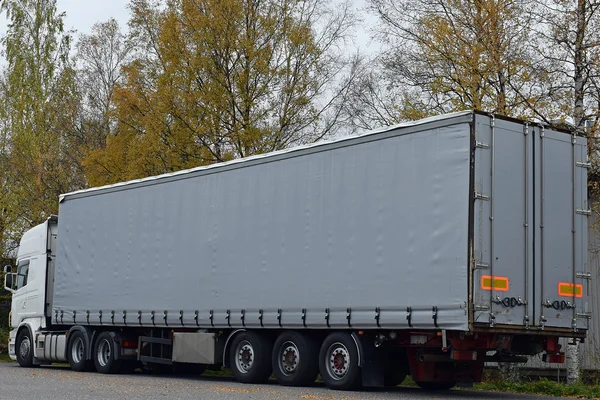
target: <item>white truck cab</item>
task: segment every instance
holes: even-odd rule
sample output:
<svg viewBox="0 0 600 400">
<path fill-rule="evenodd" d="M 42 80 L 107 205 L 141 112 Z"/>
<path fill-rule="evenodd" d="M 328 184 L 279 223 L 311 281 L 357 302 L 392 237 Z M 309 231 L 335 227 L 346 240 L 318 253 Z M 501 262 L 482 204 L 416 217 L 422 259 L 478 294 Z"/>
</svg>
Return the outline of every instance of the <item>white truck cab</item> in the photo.
<svg viewBox="0 0 600 400">
<path fill-rule="evenodd" d="M 52 216 L 45 222 L 27 231 L 20 242 L 15 266 L 5 266 L 5 289 L 12 293 L 11 314 L 11 330 L 9 340 L 9 355 L 13 360 L 17 360 L 17 353 L 24 355 L 30 354 L 34 349 L 33 362 L 37 363 L 34 343 L 36 332 L 46 327 L 46 306 L 49 294 L 47 289 L 53 287 L 47 283 L 48 268 L 54 268 L 54 258 L 58 217 Z M 15 348 L 18 335 L 23 330 L 29 330 L 26 340 L 22 340 L 18 349 Z"/>
</svg>

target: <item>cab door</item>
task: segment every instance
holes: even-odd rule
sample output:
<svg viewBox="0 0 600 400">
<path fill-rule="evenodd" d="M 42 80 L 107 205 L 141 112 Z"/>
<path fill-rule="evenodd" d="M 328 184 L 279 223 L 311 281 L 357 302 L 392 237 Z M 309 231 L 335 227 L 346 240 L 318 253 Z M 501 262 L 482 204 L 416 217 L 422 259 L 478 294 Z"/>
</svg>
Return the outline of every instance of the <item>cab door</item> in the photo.
<svg viewBox="0 0 600 400">
<path fill-rule="evenodd" d="M 13 326 L 18 326 L 27 315 L 29 310 L 28 309 L 29 298 L 28 297 L 28 282 L 30 265 L 31 261 L 27 259 L 19 261 L 17 267 L 16 280 L 14 288 L 14 292 L 12 297 L 13 311 Z"/>
</svg>

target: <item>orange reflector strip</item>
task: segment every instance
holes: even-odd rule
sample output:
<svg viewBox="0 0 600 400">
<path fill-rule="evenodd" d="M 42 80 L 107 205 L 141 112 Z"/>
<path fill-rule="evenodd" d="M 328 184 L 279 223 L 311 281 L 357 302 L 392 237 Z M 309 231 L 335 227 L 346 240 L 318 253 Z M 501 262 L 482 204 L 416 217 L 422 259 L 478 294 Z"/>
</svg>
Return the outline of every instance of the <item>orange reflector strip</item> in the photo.
<svg viewBox="0 0 600 400">
<path fill-rule="evenodd" d="M 583 288 L 581 284 L 574 284 L 570 283 L 560 282 L 558 284 L 558 292 L 559 296 L 570 297 L 574 296 L 578 298 L 583 297 Z"/>
<path fill-rule="evenodd" d="M 494 279 L 494 285 L 493 289 L 497 291 L 509 291 L 509 278 L 505 277 L 494 276 L 493 281 Z M 492 290 L 492 276 L 482 276 L 481 282 L 481 286 L 483 290 Z"/>
</svg>

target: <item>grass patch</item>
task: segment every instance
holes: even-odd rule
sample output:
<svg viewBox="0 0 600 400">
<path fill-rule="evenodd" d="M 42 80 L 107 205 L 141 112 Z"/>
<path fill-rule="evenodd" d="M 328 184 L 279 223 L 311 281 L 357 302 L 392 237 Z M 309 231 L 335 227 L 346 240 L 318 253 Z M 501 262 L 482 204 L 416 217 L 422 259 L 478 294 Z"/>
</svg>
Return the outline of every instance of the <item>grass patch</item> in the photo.
<svg viewBox="0 0 600 400">
<path fill-rule="evenodd" d="M 0 353 L 0 362 L 13 362 L 13 359 L 12 361 L 7 353 Z"/>
<path fill-rule="evenodd" d="M 600 385 L 591 385 L 583 383 L 579 383 L 568 385 L 545 379 L 535 381 L 514 383 L 499 380 L 479 383 L 474 385 L 475 390 L 519 393 L 526 394 L 533 394 L 560 397 L 593 398 L 600 398 Z"/>
<path fill-rule="evenodd" d="M 203 374 L 205 376 L 224 377 L 233 377 L 232 373 L 230 369 L 212 370 L 207 369 Z"/>
</svg>

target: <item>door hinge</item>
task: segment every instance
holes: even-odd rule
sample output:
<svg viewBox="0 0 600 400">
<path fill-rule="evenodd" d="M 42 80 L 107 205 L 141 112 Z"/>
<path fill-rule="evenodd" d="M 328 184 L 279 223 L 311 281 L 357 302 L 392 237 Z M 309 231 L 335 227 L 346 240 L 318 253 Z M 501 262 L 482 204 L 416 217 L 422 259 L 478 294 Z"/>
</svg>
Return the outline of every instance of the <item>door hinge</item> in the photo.
<svg viewBox="0 0 600 400">
<path fill-rule="evenodd" d="M 476 148 L 489 149 L 490 149 L 490 145 L 489 144 L 484 142 L 476 141 Z"/>
<path fill-rule="evenodd" d="M 475 262 L 474 270 L 475 269 L 488 269 L 490 268 L 489 264 L 481 262 Z"/>
<path fill-rule="evenodd" d="M 576 162 L 576 166 L 579 167 L 588 169 L 591 168 L 591 163 L 589 162 Z"/>
<path fill-rule="evenodd" d="M 590 312 L 584 312 L 580 313 L 576 313 L 576 317 L 582 319 L 591 319 L 592 317 L 592 313 Z"/>
<path fill-rule="evenodd" d="M 577 272 L 576 275 L 576 277 L 582 279 L 591 280 L 592 278 L 592 277 L 591 273 L 583 272 Z"/>
<path fill-rule="evenodd" d="M 491 308 L 485 305 L 475 305 L 474 309 L 476 310 L 474 311 L 489 311 L 490 309 Z"/>
<path fill-rule="evenodd" d="M 490 200 L 490 196 L 485 195 L 481 193 L 475 192 L 474 195 L 474 199 L 477 200 L 489 201 Z"/>
<path fill-rule="evenodd" d="M 591 216 L 592 212 L 592 210 L 590 209 L 578 209 L 577 208 L 576 213 L 582 215 Z"/>
</svg>

